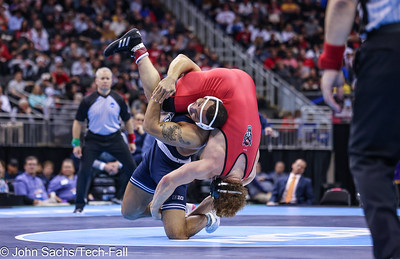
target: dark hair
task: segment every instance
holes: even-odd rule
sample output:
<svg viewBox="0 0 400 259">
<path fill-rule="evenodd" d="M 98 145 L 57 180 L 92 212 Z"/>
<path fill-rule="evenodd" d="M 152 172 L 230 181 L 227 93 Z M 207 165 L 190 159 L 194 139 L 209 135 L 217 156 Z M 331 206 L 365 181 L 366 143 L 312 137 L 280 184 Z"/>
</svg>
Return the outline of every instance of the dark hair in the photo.
<svg viewBox="0 0 400 259">
<path fill-rule="evenodd" d="M 38 159 L 34 156 L 28 156 L 27 158 L 26 156 L 25 163 L 25 165 L 28 161 L 32 160 L 36 160 L 38 163 Z"/>
<path fill-rule="evenodd" d="M 246 203 L 247 189 L 243 186 L 241 182 L 227 180 L 221 181 L 229 184 L 224 186 L 224 190 L 233 191 L 239 193 L 220 192 L 218 198 L 213 198 L 213 206 L 216 211 L 216 214 L 221 217 L 232 217 L 236 215 L 236 213 L 244 207 Z"/>
<path fill-rule="evenodd" d="M 212 125 L 209 125 L 214 128 L 219 128 L 223 126 L 226 121 L 227 117 L 227 111 L 224 105 L 220 102 L 219 101 L 218 113 L 216 118 Z M 216 109 L 216 105 L 217 101 L 212 100 L 215 102 L 207 109 L 206 114 L 207 124 L 209 123 L 213 120 L 215 113 Z"/>
</svg>

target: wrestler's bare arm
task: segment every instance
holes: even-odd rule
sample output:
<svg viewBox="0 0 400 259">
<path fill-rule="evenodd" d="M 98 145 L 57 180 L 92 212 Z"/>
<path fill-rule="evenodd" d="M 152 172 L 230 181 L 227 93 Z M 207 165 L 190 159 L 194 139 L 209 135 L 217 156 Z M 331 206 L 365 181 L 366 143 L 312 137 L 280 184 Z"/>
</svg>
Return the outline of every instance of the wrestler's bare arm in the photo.
<svg viewBox="0 0 400 259">
<path fill-rule="evenodd" d="M 160 122 L 160 104 L 156 102 L 152 99 L 150 99 L 145 115 L 143 127 L 147 132 L 161 141 L 166 144 L 178 147 L 186 148 L 191 149 L 195 149 L 199 148 L 205 144 L 207 140 L 209 135 L 209 131 L 202 130 L 194 124 L 186 122 Z"/>
<path fill-rule="evenodd" d="M 193 71 L 201 71 L 200 67 L 196 64 L 189 58 L 183 54 L 179 54 L 170 64 L 167 74 L 167 77 L 160 81 L 153 93 L 152 98 L 156 100 L 157 102 L 162 103 L 166 99 L 173 95 L 176 89 L 175 86 L 176 81 L 180 76 L 181 74 Z"/>
<path fill-rule="evenodd" d="M 157 185 L 151 204 L 150 209 L 152 216 L 159 219 L 160 217 L 159 212 L 162 204 L 171 196 L 173 192 L 178 186 L 189 183 L 196 179 L 207 179 L 213 176 L 212 169 L 212 161 L 202 160 L 191 162 L 184 165 L 168 174 L 163 177 Z"/>
<path fill-rule="evenodd" d="M 219 175 L 224 165 L 225 143 L 223 134 L 218 129 L 211 132 L 207 145 L 204 150 L 201 160 L 196 161 L 186 164 L 166 175 L 162 178 L 158 184 L 153 197 L 153 201 L 151 203 L 151 212 L 154 217 L 159 218 L 159 210 L 161 206 L 165 201 L 173 192 L 178 186 L 189 183 L 196 179 L 201 180 L 208 179 Z"/>
</svg>

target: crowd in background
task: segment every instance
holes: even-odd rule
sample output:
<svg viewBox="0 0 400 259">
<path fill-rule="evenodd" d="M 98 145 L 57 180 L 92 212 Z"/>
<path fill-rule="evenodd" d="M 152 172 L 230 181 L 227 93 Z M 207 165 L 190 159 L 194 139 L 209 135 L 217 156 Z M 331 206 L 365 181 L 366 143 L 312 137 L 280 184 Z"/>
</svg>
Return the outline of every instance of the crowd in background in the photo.
<svg viewBox="0 0 400 259">
<path fill-rule="evenodd" d="M 105 59 L 102 54 L 103 49 L 112 41 L 133 27 L 138 28 L 148 49 L 151 60 L 161 75 L 165 74 L 172 59 L 178 54 L 183 53 L 196 62 L 204 70 L 220 67 L 229 67 L 228 63 L 221 63 L 217 54 L 199 42 L 194 31 L 189 30 L 182 24 L 156 0 L 142 1 L 107 0 L 77 1 L 68 0 L 30 1 L 10 1 L 0 0 L 0 109 L 4 112 L 15 112 L 21 114 L 46 114 L 50 108 L 60 107 L 65 99 L 79 103 L 81 98 L 95 90 L 93 79 L 95 71 L 102 66 L 110 67 L 113 73 L 114 89 L 124 96 L 134 112 L 138 111 L 145 112 L 146 100 L 143 93 L 137 67 L 129 55 L 114 54 L 111 59 Z M 193 2 L 226 32 L 242 45 L 250 56 L 256 59 L 301 91 L 319 91 L 319 71 L 316 65 L 323 40 L 322 28 L 324 13 L 319 2 L 307 0 L 301 1 L 286 0 L 282 1 L 225 1 L 199 0 Z M 345 71 L 350 85 L 353 78 L 352 65 L 353 49 L 357 48 L 359 41 L 355 34 L 346 52 Z M 282 118 L 284 114 L 275 113 L 274 118 Z"/>
<path fill-rule="evenodd" d="M 129 55 L 123 56 L 117 54 L 106 60 L 102 54 L 104 47 L 134 26 L 140 29 L 144 42 L 148 48 L 151 60 L 162 76 L 166 73 L 168 64 L 177 54 L 182 53 L 199 62 L 201 68 L 221 67 L 217 55 L 201 45 L 193 32 L 189 31 L 156 1 L 108 1 L 104 0 L 84 1 L 10 1 L 0 0 L 0 64 L 1 86 L 0 91 L 1 111 L 11 113 L 13 105 L 18 113 L 45 113 L 48 107 L 60 106 L 60 100 L 76 100 L 96 90 L 93 81 L 95 72 L 99 67 L 108 66 L 113 72 L 113 88 L 125 98 L 134 112 L 139 111 L 144 112 L 146 104 L 139 77 L 137 66 Z"/>
<path fill-rule="evenodd" d="M 222 63 L 217 54 L 201 44 L 196 36 L 196 32 L 181 23 L 156 0 L 84 0 L 80 1 L 62 0 L 35 1 L 31 0 L 0 0 L 0 112 L 24 115 L 49 115 L 49 110 L 56 111 L 57 115 L 53 120 L 62 120 L 64 115 L 73 120 L 75 113 L 68 108 L 76 108 L 84 96 L 96 91 L 94 76 L 97 69 L 103 66 L 109 67 L 113 73 L 113 88 L 123 96 L 134 114 L 145 112 L 147 102 L 142 89 L 137 66 L 129 55 L 114 54 L 110 59 L 103 58 L 103 50 L 107 45 L 133 27 L 138 28 L 148 49 L 150 59 L 162 77 L 166 74 L 169 62 L 181 52 L 196 62 L 203 71 L 218 67 L 231 67 L 226 63 Z M 324 17 L 324 13 L 319 1 L 304 0 L 300 1 L 287 0 L 249 1 L 198 0 L 193 2 L 200 9 L 226 33 L 243 46 L 250 58 L 258 59 L 267 69 L 272 70 L 297 89 L 303 91 L 319 91 L 319 70 L 316 65 L 323 40 L 322 26 Z M 271 110 L 267 118 L 282 118 L 283 122 L 280 134 L 294 134 L 302 123 L 300 111 L 294 113 L 287 111 Z M 344 70 L 350 86 L 353 79 L 352 62 L 354 51 L 358 46 L 359 39 L 355 33 L 350 41 L 344 60 Z M 263 113 L 270 108 L 265 99 L 259 98 L 259 106 Z M 354 33 L 358 30 L 355 24 Z"/>
<path fill-rule="evenodd" d="M 304 0 L 281 0 L 253 1 L 245 0 L 237 1 L 197 0 L 196 5 L 204 11 L 210 19 L 217 23 L 220 28 L 237 42 L 243 46 L 249 56 L 258 60 L 265 68 L 273 71 L 291 85 L 313 99 L 317 102 L 323 102 L 317 99 L 319 91 L 320 71 L 317 65 L 317 61 L 322 49 L 324 34 L 323 30 L 324 16 L 324 1 Z M 359 29 L 359 20 L 357 19 L 348 42 L 348 46 L 345 52 L 343 69 L 346 79 L 346 84 L 344 90 L 346 95 L 350 95 L 355 77 L 353 69 L 354 52 L 360 46 Z M 311 92 L 317 92 L 314 96 Z"/>
</svg>

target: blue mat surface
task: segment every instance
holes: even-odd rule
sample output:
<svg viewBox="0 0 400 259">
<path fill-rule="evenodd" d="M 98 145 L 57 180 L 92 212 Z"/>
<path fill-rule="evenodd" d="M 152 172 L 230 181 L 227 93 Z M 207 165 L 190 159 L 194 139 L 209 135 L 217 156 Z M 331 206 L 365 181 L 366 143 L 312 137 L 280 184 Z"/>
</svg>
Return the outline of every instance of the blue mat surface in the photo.
<svg viewBox="0 0 400 259">
<path fill-rule="evenodd" d="M 293 207 L 275 206 L 253 205 L 248 205 L 236 215 L 275 215 L 298 216 L 363 216 L 363 212 L 361 208 L 349 207 Z M 44 217 L 67 216 L 72 216 L 73 206 L 58 206 L 54 207 L 24 207 L 6 208 L 0 209 L 0 218 L 19 217 Z M 120 205 L 102 205 L 90 206 L 91 205 L 85 207 L 85 213 L 78 216 L 121 216 Z M 400 215 L 400 210 L 397 211 Z"/>
<path fill-rule="evenodd" d="M 254 205 L 248 205 L 233 218 L 222 218 L 220 228 L 210 235 L 203 230 L 188 240 L 169 240 L 166 236 L 161 222 L 150 218 L 144 218 L 133 221 L 126 220 L 121 215 L 119 205 L 92 205 L 85 207 L 85 214 L 72 214 L 74 206 L 38 207 L 20 207 L 0 209 L 0 216 L 2 223 L 2 231 L 0 231 L 0 255 L 4 258 L 41 258 L 45 257 L 76 258 L 104 257 L 111 258 L 191 258 L 302 258 L 306 259 L 333 258 L 372 259 L 371 239 L 361 209 L 354 207 L 294 207 Z"/>
</svg>

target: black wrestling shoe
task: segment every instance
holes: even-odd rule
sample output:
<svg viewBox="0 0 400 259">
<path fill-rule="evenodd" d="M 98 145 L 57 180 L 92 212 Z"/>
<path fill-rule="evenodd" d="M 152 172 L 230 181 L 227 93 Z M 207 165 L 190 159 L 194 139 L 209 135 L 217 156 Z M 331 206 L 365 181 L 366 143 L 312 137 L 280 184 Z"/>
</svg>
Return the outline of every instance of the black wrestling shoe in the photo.
<svg viewBox="0 0 400 259">
<path fill-rule="evenodd" d="M 147 52 L 147 51 L 142 41 L 141 35 L 138 29 L 134 28 L 129 31 L 121 37 L 118 39 L 109 44 L 104 51 L 104 57 L 108 57 L 116 53 L 128 51 L 132 51 L 134 53 L 140 49 L 144 48 L 146 50 L 143 52 Z M 139 58 L 139 56 L 135 55 L 135 58 Z"/>
<path fill-rule="evenodd" d="M 73 212 L 73 213 L 78 214 L 82 214 L 83 212 L 83 208 L 76 208 Z"/>
</svg>

